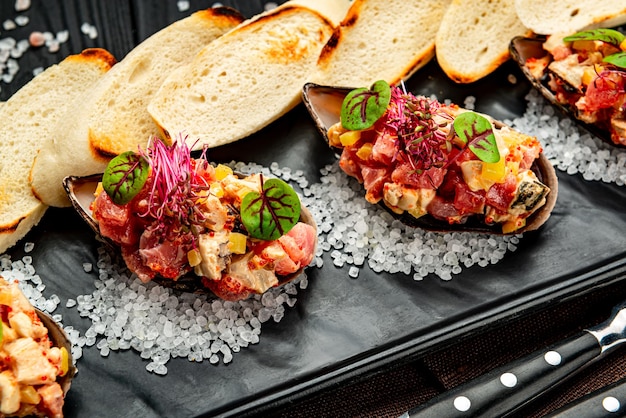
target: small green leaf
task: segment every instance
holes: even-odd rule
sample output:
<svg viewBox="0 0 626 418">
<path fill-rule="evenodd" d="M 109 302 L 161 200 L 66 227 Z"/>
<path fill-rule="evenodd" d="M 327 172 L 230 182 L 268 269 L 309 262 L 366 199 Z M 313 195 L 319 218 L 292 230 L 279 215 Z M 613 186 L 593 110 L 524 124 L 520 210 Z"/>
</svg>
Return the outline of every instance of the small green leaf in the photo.
<svg viewBox="0 0 626 418">
<path fill-rule="evenodd" d="M 603 60 L 605 62 L 621 68 L 626 68 L 626 51 L 616 53 L 605 57 Z"/>
<path fill-rule="evenodd" d="M 569 42 L 585 40 L 589 40 L 593 41 L 597 40 L 612 44 L 617 47 L 619 47 L 621 43 L 625 38 L 623 34 L 616 30 L 610 29 L 604 29 L 594 29 L 582 31 L 564 38 L 562 39 L 566 42 Z"/>
<path fill-rule="evenodd" d="M 2 342 L 3 338 L 3 324 L 1 320 L 0 322 L 0 342 Z"/>
<path fill-rule="evenodd" d="M 264 182 L 261 175 L 262 193 L 250 192 L 244 196 L 241 206 L 241 216 L 242 222 L 251 237 L 264 240 L 275 240 L 288 233 L 299 220 L 301 208 L 299 197 L 290 185 L 279 179 L 270 179 Z"/>
<path fill-rule="evenodd" d="M 147 160 L 135 152 L 127 151 L 117 156 L 110 161 L 103 175 L 102 184 L 105 191 L 111 198 L 113 202 L 119 205 L 124 205 L 131 201 L 139 192 L 143 187 L 147 180 L 150 168 Z"/>
<path fill-rule="evenodd" d="M 342 103 L 341 112 L 341 122 L 343 127 L 349 130 L 361 130 L 369 128 L 384 114 L 389 104 L 391 97 L 391 88 L 387 82 L 383 80 L 379 80 L 374 83 L 370 89 L 364 88 L 360 88 L 350 91 Z"/>
<path fill-rule="evenodd" d="M 493 163 L 500 161 L 500 156 L 492 126 L 488 119 L 474 112 L 464 112 L 457 116 L 453 123 L 454 131 L 462 142 L 463 148 L 467 145 L 470 149 L 482 162 Z"/>
</svg>

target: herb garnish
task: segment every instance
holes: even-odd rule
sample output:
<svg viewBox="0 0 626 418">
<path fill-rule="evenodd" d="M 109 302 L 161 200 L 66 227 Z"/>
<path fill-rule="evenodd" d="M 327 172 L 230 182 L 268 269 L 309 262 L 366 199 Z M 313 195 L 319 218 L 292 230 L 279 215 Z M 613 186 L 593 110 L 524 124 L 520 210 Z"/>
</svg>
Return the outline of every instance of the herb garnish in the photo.
<svg viewBox="0 0 626 418">
<path fill-rule="evenodd" d="M 434 166 L 441 167 L 445 163 L 448 146 L 446 133 L 440 129 L 448 124 L 452 118 L 446 113 L 441 111 L 440 103 L 422 96 L 417 97 L 410 93 L 403 92 L 400 88 L 392 87 L 391 102 L 387 112 L 385 126 L 391 129 L 397 136 L 399 154 L 394 159 L 406 158 L 416 172 L 420 173 Z"/>
<path fill-rule="evenodd" d="M 383 80 L 374 82 L 370 89 L 364 88 L 360 88 L 350 91 L 342 103 L 341 112 L 341 121 L 343 126 L 347 129 L 354 131 L 368 129 L 384 114 L 389 104 L 391 97 L 391 89 L 388 83 Z"/>
<path fill-rule="evenodd" d="M 142 156 L 132 151 L 127 151 L 113 158 L 107 166 L 104 172 L 102 180 L 102 185 L 105 191 L 111 198 L 113 202 L 119 205 L 123 205 L 129 203 L 139 192 L 143 187 L 147 180 L 149 172 L 149 164 Z"/>
<path fill-rule="evenodd" d="M 396 138 L 397 150 L 393 160 L 406 160 L 417 174 L 434 167 L 443 167 L 452 161 L 447 161 L 449 153 L 454 145 L 461 149 L 468 147 L 481 161 L 490 163 L 499 161 L 500 157 L 492 125 L 485 117 L 473 112 L 461 112 L 454 120 L 453 124 L 458 140 L 454 140 L 445 129 L 453 120 L 453 116 L 438 101 L 422 96 L 416 96 L 397 87 L 391 87 L 384 81 L 377 81 L 370 90 L 362 88 L 353 90 L 346 96 L 342 105 L 342 124 L 345 129 L 356 130 L 345 123 L 344 112 L 348 113 L 364 123 L 360 129 L 367 124 L 372 125 L 382 117 L 384 129 L 388 129 Z M 384 109 L 380 105 L 381 101 L 375 99 L 374 85 L 376 91 L 386 92 L 386 85 L 389 89 L 389 103 Z"/>
<path fill-rule="evenodd" d="M 148 207 L 146 213 L 140 216 L 150 216 L 155 219 L 165 231 L 179 227 L 192 229 L 199 228 L 206 218 L 197 206 L 197 202 L 209 190 L 210 186 L 206 178 L 198 173 L 208 164 L 204 151 L 199 160 L 194 160 L 191 156 L 190 150 L 183 137 L 169 146 L 158 138 L 154 137 L 143 156 L 149 163 L 152 169 L 152 183 L 150 192 L 148 196 Z"/>
<path fill-rule="evenodd" d="M 455 118 L 453 124 L 455 132 L 462 144 L 461 148 L 468 146 L 471 151 L 482 161 L 488 163 L 495 163 L 500 160 L 500 156 L 492 125 L 487 118 L 474 112 L 463 112 Z"/>
<path fill-rule="evenodd" d="M 608 43 L 619 49 L 626 38 L 626 36 L 617 30 L 601 28 L 597 29 L 585 30 L 563 38 L 564 42 L 583 41 L 583 40 L 590 41 L 594 41 L 596 40 Z M 604 57 L 603 62 L 605 62 L 621 68 L 626 68 L 626 51 L 621 51 Z"/>
<path fill-rule="evenodd" d="M 301 210 L 300 201 L 295 191 L 285 181 L 275 178 L 264 181 L 260 174 L 261 192 L 251 192 L 245 195 L 242 202 L 240 212 L 242 222 L 250 236 L 264 240 L 276 240 L 288 232 L 298 222 Z"/>
</svg>

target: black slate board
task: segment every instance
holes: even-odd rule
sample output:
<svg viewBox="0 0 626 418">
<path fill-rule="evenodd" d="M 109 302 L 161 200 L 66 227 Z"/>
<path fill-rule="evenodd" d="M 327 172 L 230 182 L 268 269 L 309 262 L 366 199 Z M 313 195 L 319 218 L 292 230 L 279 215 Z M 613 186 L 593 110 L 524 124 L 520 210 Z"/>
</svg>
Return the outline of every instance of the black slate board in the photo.
<svg viewBox="0 0 626 418">
<path fill-rule="evenodd" d="M 95 347 L 85 349 L 78 363 L 79 372 L 67 397 L 65 409 L 66 417 L 189 417 L 267 413 L 270 406 L 296 401 L 302 396 L 407 361 L 491 326 L 501 326 L 514 318 L 602 286 L 611 286 L 626 274 L 626 188 L 610 184 L 591 182 L 559 172 L 559 198 L 553 215 L 541 231 L 525 236 L 516 252 L 507 254 L 501 262 L 486 268 L 472 267 L 447 282 L 431 276 L 419 283 L 403 275 L 376 274 L 364 268 L 357 280 L 348 278 L 347 269 L 336 269 L 327 257 L 323 269 L 309 269 L 309 287 L 280 323 L 264 323 L 260 343 L 238 352 L 230 365 L 195 364 L 183 359 L 171 360 L 165 377 L 146 372 L 146 362 L 133 352 L 113 352 L 104 359 Z M 42 50 L 31 51 L 19 61 L 23 70 L 10 86 L 3 84 L 0 98 L 4 100 L 31 78 L 30 69 L 55 63 L 68 54 L 93 46 L 105 47 L 120 59 L 136 44 L 169 23 L 213 2 L 191 1 L 190 12 L 178 12 L 175 0 L 157 2 L 112 0 L 102 1 L 33 0 L 27 27 L 0 36 L 25 37 L 30 30 L 70 30 L 70 41 L 55 55 Z M 95 262 L 97 243 L 85 223 L 70 209 L 49 209 L 41 223 L 23 240 L 37 243 L 32 255 L 37 272 L 47 284 L 47 292 L 58 294 L 62 300 L 93 292 L 93 277 L 82 269 L 83 262 Z M 210 158 L 216 161 L 252 161 L 266 165 L 276 161 L 282 166 L 303 170 L 310 182 L 318 181 L 319 169 L 335 159 L 318 134 L 303 105 L 246 140 L 211 151 Z M 461 103 L 468 94 L 477 97 L 477 110 L 503 120 L 523 114 L 530 86 L 511 62 L 480 82 L 464 86 L 455 85 L 447 79 L 433 61 L 406 83 L 409 90 Z M 89 324 L 72 309 L 65 309 L 63 302 L 56 312 L 63 314 L 64 323 L 84 330 Z M 262 11 L 263 1 L 223 1 L 249 16 Z M 83 21 L 96 25 L 100 36 L 92 41 L 79 32 Z M 0 21 L 15 16 L 13 1 L 0 2 Z M 15 260 L 23 255 L 21 243 L 9 252 Z M 518 82 L 511 83 L 508 76 L 514 75 Z"/>
</svg>

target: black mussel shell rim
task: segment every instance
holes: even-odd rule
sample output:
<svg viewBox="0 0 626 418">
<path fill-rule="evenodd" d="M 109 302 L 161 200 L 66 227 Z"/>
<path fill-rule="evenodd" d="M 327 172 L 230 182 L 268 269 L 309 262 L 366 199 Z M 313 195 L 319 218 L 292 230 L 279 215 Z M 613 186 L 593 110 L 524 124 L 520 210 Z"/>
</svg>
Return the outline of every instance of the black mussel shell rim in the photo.
<svg viewBox="0 0 626 418">
<path fill-rule="evenodd" d="M 70 388 L 71 382 L 78 369 L 74 366 L 71 351 L 72 346 L 68 336 L 59 324 L 48 314 L 36 308 L 35 310 L 42 323 L 48 329 L 48 336 L 54 347 L 63 347 L 67 350 L 68 358 L 68 370 L 65 375 L 57 378 L 57 381 L 61 387 L 65 395 Z"/>
<path fill-rule="evenodd" d="M 84 176 L 69 176 L 64 178 L 63 185 L 66 193 L 73 207 L 102 241 L 115 250 L 119 249 L 118 245 L 112 241 L 101 236 L 99 232 L 98 223 L 94 218 L 90 209 L 90 205 L 94 199 L 94 193 L 99 182 L 101 182 L 103 174 L 99 173 L 94 175 Z M 204 294 L 212 294 L 212 292 L 201 283 L 201 278 L 191 272 L 177 279 L 176 281 L 158 276 L 155 277 L 152 281 L 157 284 L 177 291 Z M 312 226 L 317 230 L 317 226 L 311 212 L 302 204 L 301 209 L 300 221 L 308 224 Z M 294 273 L 286 276 L 277 276 L 279 280 L 278 286 L 284 285 L 298 277 L 304 270 L 308 266 L 304 266 Z M 244 175 L 236 174 L 242 177 Z"/>
<path fill-rule="evenodd" d="M 327 133 L 329 128 L 340 120 L 341 105 L 345 96 L 354 88 L 350 87 L 340 87 L 326 86 L 313 83 L 306 83 L 303 88 L 302 94 L 304 103 L 323 139 L 328 143 Z M 381 206 L 402 222 L 407 225 L 437 232 L 472 232 L 485 233 L 502 236 L 501 225 L 486 225 L 476 217 L 472 217 L 462 224 L 451 224 L 428 215 L 416 218 L 406 213 L 399 215 L 391 211 L 384 203 L 380 203 Z M 558 192 L 558 180 L 554 167 L 542 153 L 532 168 L 540 181 L 551 189 L 546 199 L 546 203 L 529 217 L 525 226 L 509 234 L 517 234 L 537 230 L 547 221 L 556 203 Z M 494 121 L 497 127 L 505 126 L 502 122 Z M 332 147 L 336 152 L 341 151 Z"/>
<path fill-rule="evenodd" d="M 549 54 L 542 46 L 546 39 L 546 36 L 525 37 L 523 36 L 513 37 L 509 45 L 510 55 L 520 68 L 523 74 L 538 91 L 553 105 L 563 114 L 576 122 L 581 127 L 604 142 L 619 148 L 626 148 L 626 146 L 613 142 L 609 131 L 592 124 L 589 124 L 577 118 L 571 108 L 558 102 L 554 94 L 547 85 L 547 80 L 535 78 L 527 67 L 526 62 L 529 58 L 541 58 Z"/>
</svg>

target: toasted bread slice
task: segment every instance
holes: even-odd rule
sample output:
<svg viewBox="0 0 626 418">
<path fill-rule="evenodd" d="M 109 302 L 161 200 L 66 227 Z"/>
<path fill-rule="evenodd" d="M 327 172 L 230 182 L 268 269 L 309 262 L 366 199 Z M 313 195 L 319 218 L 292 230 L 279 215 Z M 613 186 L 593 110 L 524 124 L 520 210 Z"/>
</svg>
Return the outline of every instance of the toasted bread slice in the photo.
<svg viewBox="0 0 626 418">
<path fill-rule="evenodd" d="M 559 1 L 543 0 L 515 0 L 515 8 L 519 18 L 527 28 L 538 34 L 548 35 L 558 33 L 573 33 L 581 30 L 602 27 L 611 27 L 626 23 L 626 2 L 622 0 L 563 0 Z"/>
<path fill-rule="evenodd" d="M 136 150 L 138 145 L 145 146 L 152 135 L 158 134 L 157 128 L 147 111 L 147 105 L 157 89 L 171 71 L 188 62 L 201 48 L 241 23 L 245 18 L 232 8 L 218 7 L 199 11 L 166 27 L 143 41 L 127 54 L 100 82 L 90 98 L 92 109 L 89 126 L 90 130 L 90 140 L 94 148 L 103 154 L 116 155 L 128 150 Z"/>
<path fill-rule="evenodd" d="M 54 144 L 49 144 L 35 161 L 31 174 L 31 184 L 34 192 L 46 205 L 62 207 L 71 205 L 62 185 L 63 178 L 69 175 L 87 175 L 103 171 L 110 158 L 125 151 L 145 148 L 150 137 L 160 133 L 147 111 L 147 103 L 169 73 L 192 58 L 201 48 L 237 25 L 245 18 L 231 8 L 220 7 L 199 11 L 166 27 L 148 38 L 135 47 L 100 80 L 85 96 L 81 97 L 57 128 L 57 138 Z"/>
<path fill-rule="evenodd" d="M 323 49 L 319 58 L 317 71 L 308 81 L 316 82 L 320 84 L 340 86 L 356 86 L 369 85 L 376 80 L 383 79 L 392 84 L 408 79 L 412 74 L 427 63 L 433 58 L 435 49 L 435 33 L 448 5 L 449 0 L 428 0 L 407 3 L 401 0 L 354 0 L 346 16 Z"/>
<path fill-rule="evenodd" d="M 79 54 L 69 56 L 58 64 L 49 67 L 26 84 L 4 103 L 0 111 L 0 254 L 12 246 L 28 232 L 41 219 L 47 208 L 32 192 L 29 182 L 29 173 L 35 156 L 42 145 L 54 141 L 54 127 L 65 114 L 68 104 L 85 92 L 111 68 L 115 61 L 112 55 L 101 49 L 88 49 Z"/>
<path fill-rule="evenodd" d="M 516 36 L 526 35 L 530 32 L 522 23 L 516 13 L 513 0 L 453 0 L 445 14 L 436 35 L 436 55 L 438 63 L 449 78 L 458 83 L 469 83 L 479 80 L 492 72 L 509 59 L 509 44 L 511 39 Z"/>
<path fill-rule="evenodd" d="M 310 8 L 288 2 L 272 10 L 256 16 L 203 48 L 191 63 L 170 74 L 148 105 L 148 110 L 166 138 L 176 138 L 180 135 L 186 136 L 189 145 L 197 149 L 203 146 L 216 147 L 241 139 L 259 130 L 286 113 L 300 102 L 302 86 L 313 69 L 321 48 L 332 33 L 333 25 L 324 15 Z"/>
</svg>

